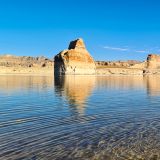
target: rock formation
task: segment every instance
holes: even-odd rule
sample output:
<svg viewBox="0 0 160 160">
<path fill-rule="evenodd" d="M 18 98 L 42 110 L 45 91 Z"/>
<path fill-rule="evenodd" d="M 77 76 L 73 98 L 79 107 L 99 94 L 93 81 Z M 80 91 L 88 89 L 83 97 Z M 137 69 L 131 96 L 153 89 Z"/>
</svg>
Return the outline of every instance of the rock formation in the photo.
<svg viewBox="0 0 160 160">
<path fill-rule="evenodd" d="M 61 52 L 55 56 L 54 61 L 50 59 L 43 57 L 20 56 L 6 55 L 0 55 L 0 74 L 30 74 L 53 75 L 53 71 L 56 75 L 96 75 L 94 74 L 101 75 L 139 75 L 156 74 L 156 75 L 160 74 L 160 55 L 154 54 L 149 54 L 147 58 L 147 60 L 142 62 L 133 60 L 121 61 L 97 61 L 95 62 L 88 52 L 82 39 L 77 39 L 77 40 L 70 42 L 68 49 Z"/>
<path fill-rule="evenodd" d="M 147 66 L 147 62 L 145 61 L 142 62 L 129 67 L 131 69 L 139 69 L 144 70 Z"/>
<path fill-rule="evenodd" d="M 147 60 L 147 68 L 150 69 L 160 69 L 160 55 L 153 54 L 149 54 L 151 55 L 148 55 Z"/>
<path fill-rule="evenodd" d="M 141 75 L 143 74 L 143 70 L 145 66 L 145 62 L 143 62 L 132 60 L 128 60 L 126 61 L 96 61 L 96 65 L 97 69 L 96 71 L 98 75 Z"/>
<path fill-rule="evenodd" d="M 53 60 L 51 60 L 42 56 L 43 57 L 38 57 L 22 56 L 4 55 L 0 55 L 0 74 L 39 74 L 43 75 L 47 74 L 53 75 L 53 67 L 54 65 Z"/>
<path fill-rule="evenodd" d="M 70 42 L 68 49 L 61 52 L 57 55 L 55 56 L 54 61 L 54 69 L 55 75 L 84 75 L 95 74 L 96 72 L 96 67 L 95 63 L 93 59 L 90 55 L 88 51 L 87 51 L 84 43 L 82 39 L 77 39 L 77 40 Z"/>
<path fill-rule="evenodd" d="M 153 54 L 149 54 L 147 58 L 147 64 L 145 69 L 144 70 L 144 74 L 160 74 L 160 55 Z"/>
<path fill-rule="evenodd" d="M 53 61 L 49 59 L 42 56 L 43 57 L 35 57 L 25 56 L 21 56 L 5 55 L 1 55 L 0 58 L 0 66 L 7 67 L 49 67 L 53 66 Z"/>
<path fill-rule="evenodd" d="M 96 61 L 96 64 L 97 68 L 100 67 L 110 67 L 117 68 L 115 67 L 120 68 L 118 67 L 123 68 L 124 68 L 133 66 L 137 64 L 140 64 L 142 62 L 133 60 L 129 60 L 127 61 Z"/>
</svg>

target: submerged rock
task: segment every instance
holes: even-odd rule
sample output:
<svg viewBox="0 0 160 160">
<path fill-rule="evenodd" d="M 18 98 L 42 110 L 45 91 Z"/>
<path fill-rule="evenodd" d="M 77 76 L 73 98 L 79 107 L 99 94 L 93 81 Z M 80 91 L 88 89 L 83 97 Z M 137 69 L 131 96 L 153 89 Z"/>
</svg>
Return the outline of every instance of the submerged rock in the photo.
<svg viewBox="0 0 160 160">
<path fill-rule="evenodd" d="M 96 72 L 96 66 L 94 60 L 89 53 L 86 48 L 84 43 L 82 39 L 77 39 L 77 40 L 70 42 L 68 49 L 69 50 L 65 50 L 56 55 L 54 59 L 54 69 L 55 75 L 84 75 L 95 74 Z"/>
</svg>

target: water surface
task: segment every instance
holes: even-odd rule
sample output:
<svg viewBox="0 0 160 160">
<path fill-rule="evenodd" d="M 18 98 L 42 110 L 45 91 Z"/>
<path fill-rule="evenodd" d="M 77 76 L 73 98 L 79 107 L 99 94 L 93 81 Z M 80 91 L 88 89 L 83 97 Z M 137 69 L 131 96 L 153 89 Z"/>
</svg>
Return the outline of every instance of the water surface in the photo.
<svg viewBox="0 0 160 160">
<path fill-rule="evenodd" d="M 156 76 L 150 76 L 146 77 L 140 76 L 108 76 L 104 77 L 86 76 L 71 76 L 55 78 L 53 77 L 26 76 L 0 76 L 0 160 L 76 160 L 113 160 L 111 159 L 119 160 L 138 159 L 153 160 L 160 159 L 160 85 L 159 83 L 160 77 Z"/>
</svg>

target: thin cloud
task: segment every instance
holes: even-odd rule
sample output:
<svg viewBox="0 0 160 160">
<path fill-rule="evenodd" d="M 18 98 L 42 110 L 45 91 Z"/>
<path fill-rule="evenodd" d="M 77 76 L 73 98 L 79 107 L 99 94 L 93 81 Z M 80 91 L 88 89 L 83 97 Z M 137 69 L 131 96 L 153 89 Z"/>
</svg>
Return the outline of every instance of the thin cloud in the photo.
<svg viewBox="0 0 160 160">
<path fill-rule="evenodd" d="M 148 51 L 142 50 L 138 50 L 134 52 L 141 53 L 146 53 Z"/>
<path fill-rule="evenodd" d="M 138 49 L 140 50 L 130 48 L 127 46 L 123 47 L 119 47 L 107 46 L 103 46 L 104 49 L 112 50 L 117 51 L 128 52 L 126 51 L 137 53 L 159 53 L 160 52 L 160 48 L 159 47 L 149 48 L 151 49 L 147 48 L 149 49 L 145 48 Z"/>
<path fill-rule="evenodd" d="M 128 51 L 130 49 L 126 48 L 114 47 L 108 46 L 104 46 L 104 49 L 114 50 L 119 51 Z"/>
</svg>

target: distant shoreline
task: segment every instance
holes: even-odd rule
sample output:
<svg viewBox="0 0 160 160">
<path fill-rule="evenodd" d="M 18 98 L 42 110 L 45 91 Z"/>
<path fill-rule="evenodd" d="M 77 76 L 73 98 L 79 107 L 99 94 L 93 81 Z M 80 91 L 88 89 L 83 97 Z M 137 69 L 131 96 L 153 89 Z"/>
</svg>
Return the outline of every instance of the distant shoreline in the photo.
<svg viewBox="0 0 160 160">
<path fill-rule="evenodd" d="M 44 76 L 54 76 L 54 68 L 26 68 L 20 67 L 15 69 L 14 67 L 1 67 L 0 70 L 0 75 L 27 75 Z M 114 75 L 143 75 L 143 71 L 139 69 L 123 68 L 97 68 L 97 70 L 96 74 L 93 74 L 93 76 L 99 76 L 103 75 L 101 76 Z M 82 74 L 81 76 L 83 76 Z M 90 76 L 92 76 L 91 74 Z"/>
<path fill-rule="evenodd" d="M 50 59 L 43 57 L 35 57 L 25 56 L 1 55 L 0 58 L 0 75 L 25 75 L 50 76 L 54 75 L 54 61 Z M 127 61 L 95 61 L 96 67 L 96 72 L 94 75 L 106 76 L 109 75 L 141 75 L 150 74 L 154 75 L 156 74 L 160 74 L 160 70 L 156 69 L 153 69 L 147 70 L 147 66 L 146 68 L 147 63 L 146 61 L 142 62 L 138 61 L 131 60 Z"/>
</svg>

